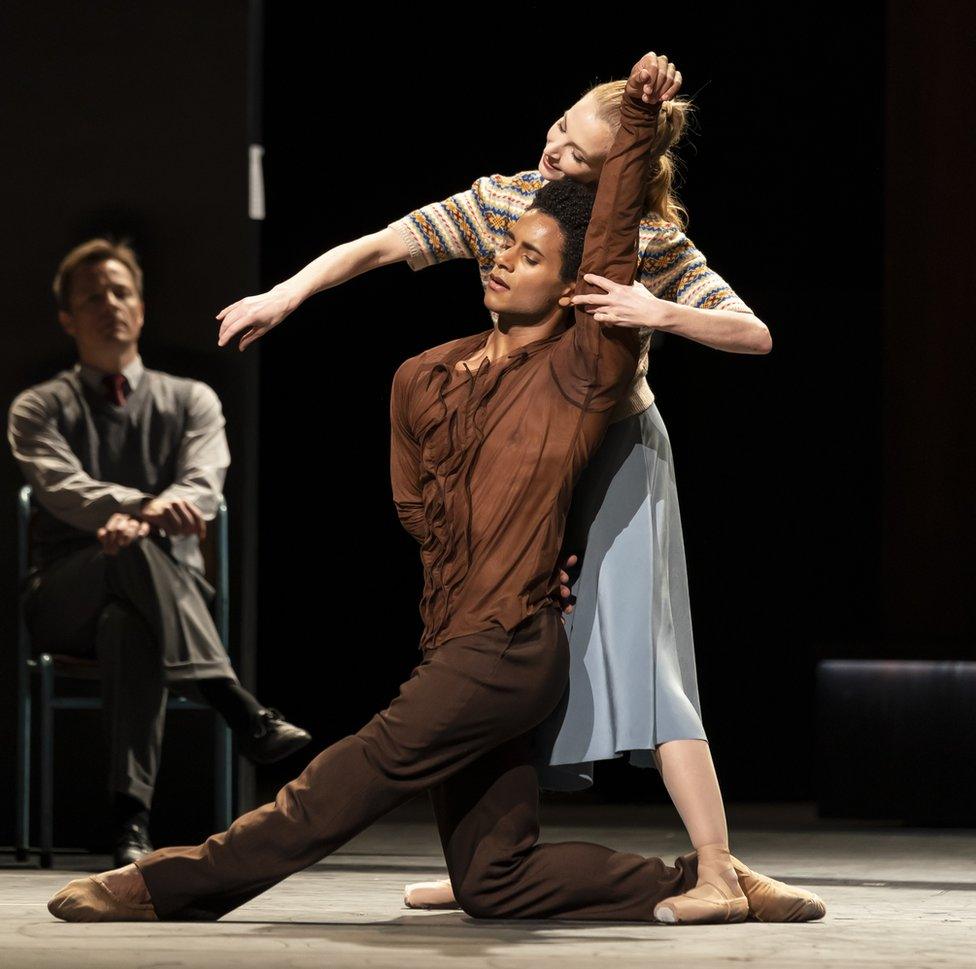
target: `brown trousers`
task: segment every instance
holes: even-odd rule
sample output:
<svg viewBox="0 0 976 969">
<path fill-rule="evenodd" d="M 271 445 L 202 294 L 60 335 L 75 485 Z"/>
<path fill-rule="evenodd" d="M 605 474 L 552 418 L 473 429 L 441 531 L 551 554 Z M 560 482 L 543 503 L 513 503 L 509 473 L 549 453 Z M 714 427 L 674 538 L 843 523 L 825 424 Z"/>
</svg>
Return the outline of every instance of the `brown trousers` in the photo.
<svg viewBox="0 0 976 969">
<path fill-rule="evenodd" d="M 397 806 L 424 790 L 429 791 L 452 884 L 460 907 L 473 917 L 652 921 L 656 902 L 693 887 L 698 873 L 695 854 L 680 856 L 674 868 L 660 861 L 582 841 L 539 844 L 539 782 L 532 762 L 532 730 L 558 703 L 568 683 L 569 649 L 558 606 L 546 605 L 510 633 L 498 628 L 455 638 L 426 653 L 390 705 L 358 731 L 321 751 L 298 777 L 280 789 L 275 800 L 240 816 L 229 828 L 194 847 L 162 847 L 137 862 L 160 920 L 214 920 L 331 853 Z"/>
</svg>

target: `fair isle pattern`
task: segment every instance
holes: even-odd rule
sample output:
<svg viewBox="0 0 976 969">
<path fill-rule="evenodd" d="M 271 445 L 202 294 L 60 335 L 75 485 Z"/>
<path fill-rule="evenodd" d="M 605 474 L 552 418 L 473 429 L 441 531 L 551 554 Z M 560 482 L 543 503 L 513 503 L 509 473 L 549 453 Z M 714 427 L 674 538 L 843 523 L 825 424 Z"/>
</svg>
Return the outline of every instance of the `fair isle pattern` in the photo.
<svg viewBox="0 0 976 969">
<path fill-rule="evenodd" d="M 546 180 L 536 169 L 509 176 L 495 174 L 478 178 L 469 189 L 413 211 L 388 225 L 402 238 L 410 253 L 407 263 L 413 271 L 454 258 L 476 259 L 484 288 L 494 263 L 494 255 L 504 242 L 512 224 L 522 215 Z M 653 295 L 689 306 L 752 312 L 722 277 L 709 267 L 701 253 L 676 224 L 654 217 L 645 217 L 640 224 L 637 278 Z M 652 330 L 641 330 L 640 357 L 633 385 L 612 414 L 613 421 L 641 412 L 655 400 L 646 378 Z M 491 312 L 493 323 L 497 321 L 497 314 Z"/>
</svg>

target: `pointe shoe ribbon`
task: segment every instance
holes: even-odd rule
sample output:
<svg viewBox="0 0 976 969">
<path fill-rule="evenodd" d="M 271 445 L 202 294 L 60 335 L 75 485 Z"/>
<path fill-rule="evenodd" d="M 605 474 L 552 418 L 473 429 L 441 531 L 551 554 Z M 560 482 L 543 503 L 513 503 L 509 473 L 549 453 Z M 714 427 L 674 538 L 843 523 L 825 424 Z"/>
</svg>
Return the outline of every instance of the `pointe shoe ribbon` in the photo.
<svg viewBox="0 0 976 969">
<path fill-rule="evenodd" d="M 745 921 L 750 913 L 749 902 L 741 887 L 731 883 L 731 877 L 726 874 L 731 867 L 730 858 L 727 847 L 706 845 L 698 848 L 698 882 L 696 886 L 683 894 L 664 899 L 654 907 L 654 918 L 662 922 L 673 924 L 735 923 Z"/>
<path fill-rule="evenodd" d="M 823 918 L 826 912 L 825 904 L 821 898 L 813 893 L 787 884 L 751 870 L 734 856 L 729 856 L 741 886 L 748 899 L 750 915 L 763 922 L 800 922 Z"/>
<path fill-rule="evenodd" d="M 460 907 L 456 901 L 450 878 L 432 881 L 412 883 L 405 885 L 403 900 L 406 907 L 422 909 L 448 909 Z"/>
<path fill-rule="evenodd" d="M 60 919 L 75 922 L 102 921 L 159 921 L 152 903 L 131 903 L 119 898 L 94 876 L 72 880 L 49 900 L 47 906 L 50 913 Z"/>
</svg>

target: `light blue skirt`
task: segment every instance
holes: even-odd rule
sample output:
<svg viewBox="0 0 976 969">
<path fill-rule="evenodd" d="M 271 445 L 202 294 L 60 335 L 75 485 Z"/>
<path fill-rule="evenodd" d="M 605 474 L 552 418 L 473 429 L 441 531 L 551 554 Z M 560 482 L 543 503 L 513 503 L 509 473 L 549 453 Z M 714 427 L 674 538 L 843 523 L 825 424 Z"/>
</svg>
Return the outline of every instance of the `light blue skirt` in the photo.
<svg viewBox="0 0 976 969">
<path fill-rule="evenodd" d="M 656 768 L 651 751 L 665 741 L 687 738 L 706 740 L 699 704 L 686 565 L 672 453 L 666 428 L 655 403 L 640 413 L 611 424 L 601 446 L 577 482 L 567 524 L 565 549 L 583 552 L 578 575 L 571 588 L 577 600 L 572 614 L 564 615 L 571 656 L 569 683 L 561 703 L 535 730 L 535 760 L 542 789 L 569 791 L 592 786 L 594 762 L 630 754 L 631 765 Z"/>
</svg>

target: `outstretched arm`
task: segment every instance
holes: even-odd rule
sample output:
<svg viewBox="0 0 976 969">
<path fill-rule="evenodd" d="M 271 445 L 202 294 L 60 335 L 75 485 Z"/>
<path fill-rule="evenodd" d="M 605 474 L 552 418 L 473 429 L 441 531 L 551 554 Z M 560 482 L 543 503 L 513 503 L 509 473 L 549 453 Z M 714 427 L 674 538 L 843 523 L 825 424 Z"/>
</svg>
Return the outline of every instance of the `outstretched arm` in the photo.
<svg viewBox="0 0 976 969">
<path fill-rule="evenodd" d="M 414 210 L 381 230 L 331 248 L 288 279 L 263 294 L 247 297 L 224 308 L 216 317 L 221 323 L 217 344 L 224 346 L 238 334 L 243 334 L 238 347 L 242 350 L 280 322 L 311 296 L 378 267 L 404 261 L 414 270 L 455 258 L 474 258 L 482 265 L 490 263 L 510 223 L 517 219 L 525 205 L 522 184 L 530 172 L 510 176 L 494 175 L 479 177 L 469 189 Z"/>
<path fill-rule="evenodd" d="M 601 173 L 576 284 L 576 294 L 600 293 L 603 289 L 587 280 L 587 274 L 596 274 L 628 287 L 634 280 L 637 267 L 639 228 L 649 171 L 649 156 L 654 140 L 662 98 L 642 93 L 644 85 L 660 76 L 659 58 L 649 53 L 633 67 L 622 96 L 620 127 Z M 610 411 L 629 384 L 638 365 L 639 339 L 636 329 L 599 322 L 579 304 L 574 306 L 575 322 L 570 335 L 553 354 L 554 375 L 564 395 L 585 410 Z M 666 73 L 659 92 L 669 87 Z"/>
<path fill-rule="evenodd" d="M 241 351 L 281 322 L 313 294 L 340 284 L 371 269 L 408 259 L 410 253 L 406 244 L 394 230 L 386 228 L 331 248 L 314 260 L 293 276 L 264 293 L 243 298 L 223 308 L 215 318 L 221 322 L 218 334 L 218 346 L 226 346 L 237 334 L 243 334 L 238 346 Z"/>
</svg>

